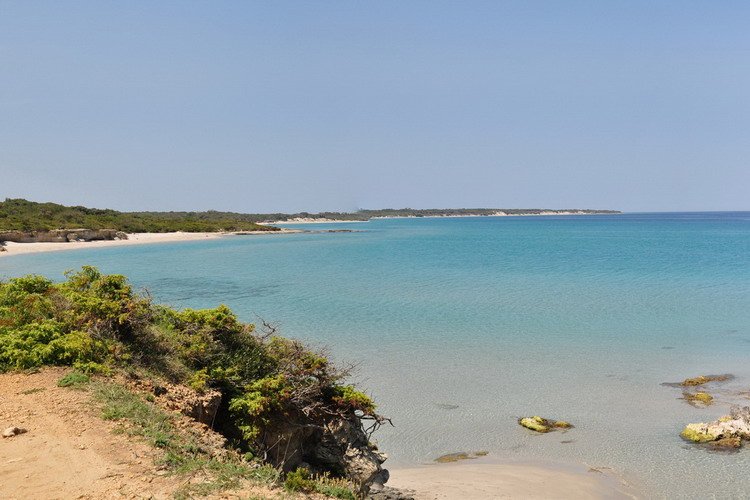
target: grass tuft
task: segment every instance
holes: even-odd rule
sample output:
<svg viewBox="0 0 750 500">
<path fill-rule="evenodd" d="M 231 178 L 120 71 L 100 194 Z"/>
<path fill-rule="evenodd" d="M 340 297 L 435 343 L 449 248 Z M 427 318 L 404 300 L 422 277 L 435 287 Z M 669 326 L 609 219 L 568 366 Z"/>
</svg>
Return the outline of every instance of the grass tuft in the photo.
<svg viewBox="0 0 750 500">
<path fill-rule="evenodd" d="M 113 383 L 99 383 L 94 388 L 94 397 L 102 406 L 102 417 L 107 420 L 120 421 L 123 425 L 120 431 L 132 436 L 140 436 L 153 446 L 164 450 L 164 454 L 158 462 L 174 474 L 194 477 L 199 476 L 205 478 L 203 482 L 186 484 L 175 493 L 175 498 L 185 499 L 237 488 L 245 480 L 268 485 L 276 483 L 279 477 L 279 472 L 271 466 L 246 463 L 237 458 L 218 459 L 205 452 L 195 440 L 178 432 L 173 416 L 124 387 Z"/>
<path fill-rule="evenodd" d="M 68 387 L 74 389 L 82 390 L 86 388 L 90 381 L 90 377 L 84 373 L 74 371 L 69 373 L 63 377 L 59 380 L 57 385 L 60 387 Z"/>
</svg>

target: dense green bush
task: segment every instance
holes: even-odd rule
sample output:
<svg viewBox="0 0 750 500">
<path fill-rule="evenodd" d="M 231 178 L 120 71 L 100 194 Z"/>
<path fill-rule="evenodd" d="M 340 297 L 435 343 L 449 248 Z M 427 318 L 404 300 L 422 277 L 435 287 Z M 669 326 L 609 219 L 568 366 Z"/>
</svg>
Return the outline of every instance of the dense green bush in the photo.
<svg viewBox="0 0 750 500">
<path fill-rule="evenodd" d="M 238 214 L 211 211 L 205 212 L 150 212 L 134 213 L 120 212 L 108 209 L 95 209 L 78 206 L 70 207 L 52 203 L 38 203 L 20 199 L 7 199 L 0 202 L 0 231 L 30 231 L 64 229 L 112 229 L 130 233 L 145 232 L 169 232 L 176 231 L 195 232 L 263 230 L 274 231 L 279 230 L 272 227 L 259 225 L 255 222 L 263 219 L 243 216 Z"/>
<path fill-rule="evenodd" d="M 259 436 L 276 421 L 294 419 L 300 422 L 316 422 L 337 415 L 347 418 L 356 415 L 376 416 L 374 403 L 368 396 L 341 382 L 347 373 L 331 365 L 326 357 L 307 348 L 300 342 L 275 336 L 257 335 L 254 325 L 240 322 L 227 306 L 201 310 L 178 310 L 153 304 L 147 295 L 135 293 L 125 277 L 118 275 L 103 275 L 96 268 L 85 266 L 79 272 L 67 273 L 67 281 L 56 284 L 41 276 L 25 276 L 0 283 L 0 371 L 29 369 L 46 365 L 74 366 L 81 373 L 98 374 L 121 369 L 189 385 L 199 391 L 210 388 L 221 389 L 228 418 L 227 425 L 232 427 L 248 449 L 262 452 Z"/>
</svg>

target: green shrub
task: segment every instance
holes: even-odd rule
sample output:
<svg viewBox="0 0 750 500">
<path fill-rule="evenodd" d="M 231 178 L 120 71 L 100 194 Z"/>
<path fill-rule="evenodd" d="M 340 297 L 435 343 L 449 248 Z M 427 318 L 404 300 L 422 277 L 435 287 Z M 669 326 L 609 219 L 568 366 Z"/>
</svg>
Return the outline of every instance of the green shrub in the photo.
<svg viewBox="0 0 750 500">
<path fill-rule="evenodd" d="M 78 371 L 85 373 L 89 375 L 110 375 L 112 371 L 110 367 L 106 365 L 99 363 L 91 361 L 84 362 L 76 362 L 73 364 L 73 368 Z"/>
<path fill-rule="evenodd" d="M 315 483 L 311 478 L 310 472 L 305 468 L 299 468 L 288 473 L 284 482 L 284 488 L 291 492 L 305 492 L 307 493 L 316 491 Z"/>
<path fill-rule="evenodd" d="M 373 400 L 365 394 L 357 390 L 353 386 L 348 385 L 344 386 L 335 386 L 333 389 L 333 393 L 332 400 L 338 405 L 344 408 L 360 411 L 366 415 L 371 415 L 375 413 L 376 406 Z"/>
<path fill-rule="evenodd" d="M 214 388 L 221 390 L 228 414 L 220 423 L 227 434 L 241 437 L 242 451 L 262 455 L 269 450 L 261 438 L 264 432 L 280 422 L 294 422 L 302 426 L 320 426 L 337 417 L 349 419 L 358 415 L 375 417 L 375 405 L 370 397 L 350 386 L 340 384 L 348 373 L 332 365 L 324 355 L 308 348 L 300 342 L 275 336 L 268 338 L 256 334 L 253 325 L 242 323 L 228 307 L 221 305 L 212 309 L 186 309 L 181 311 L 153 304 L 147 295 L 136 293 L 125 277 L 118 275 L 105 275 L 93 267 L 85 266 L 78 271 L 66 273 L 67 281 L 56 284 L 40 276 L 27 276 L 0 283 L 0 371 L 32 369 L 47 365 L 73 366 L 78 374 L 106 374 L 119 369 L 137 376 L 145 375 L 187 385 L 198 391 Z M 156 445 L 163 442 L 154 438 Z"/>
</svg>

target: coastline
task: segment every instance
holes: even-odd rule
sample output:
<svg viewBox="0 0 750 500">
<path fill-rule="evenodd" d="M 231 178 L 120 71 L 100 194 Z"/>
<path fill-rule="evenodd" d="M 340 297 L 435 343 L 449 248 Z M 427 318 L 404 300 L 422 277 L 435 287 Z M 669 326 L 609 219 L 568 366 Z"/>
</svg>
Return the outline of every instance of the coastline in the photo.
<svg viewBox="0 0 750 500">
<path fill-rule="evenodd" d="M 282 221 L 259 222 L 260 225 L 272 226 L 288 224 L 312 224 L 339 223 L 365 223 L 370 221 L 368 220 L 352 220 L 334 219 L 322 218 L 318 219 L 314 218 L 296 218 Z"/>
<path fill-rule="evenodd" d="M 415 500 L 467 500 L 492 498 L 557 499 L 565 500 L 598 499 L 634 499 L 639 497 L 627 482 L 606 470 L 562 465 L 516 462 L 498 462 L 480 459 L 443 464 L 433 464 L 402 468 L 389 468 L 391 476 L 386 486 L 413 492 Z"/>
<path fill-rule="evenodd" d="M 555 216 L 584 215 L 613 215 L 612 213 L 573 211 L 543 211 L 539 213 L 508 213 L 501 211 L 489 214 L 422 215 L 424 216 L 411 215 L 391 216 L 373 216 L 366 220 L 351 220 L 307 217 L 275 221 L 268 221 L 260 222 L 261 225 L 307 224 L 326 223 L 364 223 L 379 219 L 410 219 L 421 218 L 425 219 L 448 218 L 465 218 L 488 217 L 532 217 Z"/>
<path fill-rule="evenodd" d="M 27 243 L 5 242 L 4 247 L 6 251 L 0 251 L 0 258 L 5 256 L 22 255 L 37 253 L 96 248 L 102 248 L 149 244 L 195 241 L 202 241 L 230 236 L 281 234 L 292 234 L 304 231 L 291 229 L 282 229 L 278 231 L 252 231 L 230 232 L 199 232 L 147 233 L 134 233 L 128 234 L 128 239 L 61 242 L 39 242 Z"/>
</svg>

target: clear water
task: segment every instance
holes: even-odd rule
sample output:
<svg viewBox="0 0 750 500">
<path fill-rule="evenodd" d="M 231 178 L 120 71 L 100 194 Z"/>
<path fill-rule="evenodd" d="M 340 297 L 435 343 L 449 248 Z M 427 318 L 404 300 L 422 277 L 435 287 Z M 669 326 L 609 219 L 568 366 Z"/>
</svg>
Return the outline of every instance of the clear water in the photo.
<svg viewBox="0 0 750 500">
<path fill-rule="evenodd" d="M 362 232 L 233 237 L 218 240 L 96 249 L 0 258 L 0 277 L 36 272 L 60 279 L 64 270 L 92 263 L 107 272 L 126 274 L 138 285 L 149 289 L 157 300 L 181 307 L 207 307 L 226 302 L 247 322 L 261 317 L 281 324 L 282 333 L 328 347 L 337 360 L 359 362 L 358 382 L 379 401 L 381 412 L 393 418 L 395 428 L 382 428 L 377 439 L 395 466 L 426 462 L 443 453 L 484 449 L 499 459 L 536 460 L 613 467 L 650 497 L 733 498 L 750 496 L 750 448 L 734 454 L 709 453 L 683 443 L 677 434 L 685 423 L 713 419 L 725 413 L 730 402 L 750 401 L 739 393 L 750 386 L 750 212 L 595 216 L 426 219 L 393 219 L 319 227 L 356 229 Z M 707 409 L 692 408 L 679 398 L 680 390 L 659 384 L 697 375 L 730 372 L 738 378 L 715 392 L 719 403 Z M 535 414 L 572 421 L 577 428 L 565 434 L 532 435 L 516 425 L 517 416 Z"/>
</svg>

